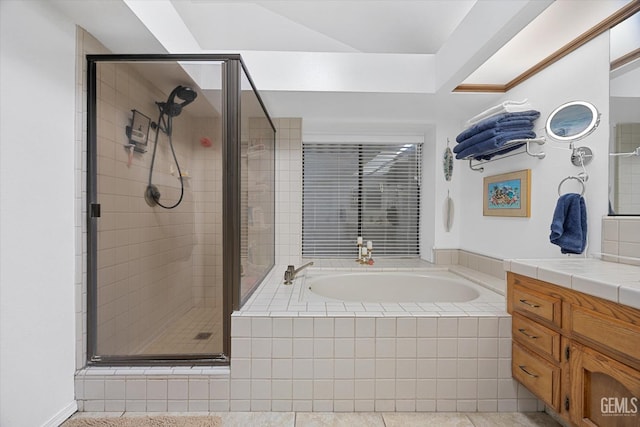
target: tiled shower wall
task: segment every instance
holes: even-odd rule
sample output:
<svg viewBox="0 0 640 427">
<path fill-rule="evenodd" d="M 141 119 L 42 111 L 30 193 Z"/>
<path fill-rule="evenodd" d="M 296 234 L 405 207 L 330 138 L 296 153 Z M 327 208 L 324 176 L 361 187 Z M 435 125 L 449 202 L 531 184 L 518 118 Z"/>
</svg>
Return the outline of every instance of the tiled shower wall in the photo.
<svg viewBox="0 0 640 427">
<path fill-rule="evenodd" d="M 156 115 L 155 101 L 167 97 L 128 65 L 101 63 L 97 68 L 98 77 L 97 90 L 98 131 L 97 138 L 97 194 L 103 211 L 98 223 L 97 281 L 98 287 L 97 325 L 99 338 L 98 349 L 99 354 L 128 354 L 140 352 L 149 339 L 153 339 L 159 325 L 166 324 L 189 309 L 192 302 L 192 267 L 191 253 L 194 243 L 193 193 L 187 186 L 181 205 L 172 210 L 148 207 L 143 197 L 147 183 L 152 150 L 145 153 L 134 153 L 131 164 L 127 164 L 128 152 L 124 145 L 128 143 L 124 130 L 129 123 L 129 111 L 134 107 L 148 116 Z M 172 161 L 167 136 L 160 132 L 153 179 L 158 184 L 164 204 L 173 204 L 180 194 L 178 177 L 169 174 L 169 165 Z M 184 114 L 174 120 L 173 144 L 184 172 L 191 170 L 192 147 L 189 143 L 191 124 Z M 150 150 L 154 135 L 150 134 Z M 181 221 L 174 221 L 177 214 Z"/>
<path fill-rule="evenodd" d="M 302 248 L 302 125 L 302 118 L 280 118 L 273 121 L 277 129 L 276 139 L 276 265 L 297 264 L 300 260 Z"/>
<path fill-rule="evenodd" d="M 619 217 L 604 217 L 602 227 L 603 231 L 602 250 L 603 254 L 613 255 L 615 256 L 603 256 L 606 261 L 617 262 L 634 265 L 640 265 L 640 217 Z"/>
<path fill-rule="evenodd" d="M 603 218 L 602 252 L 613 256 L 604 256 L 604 260 L 635 265 L 640 265 L 640 216 L 609 216 Z M 615 159 L 617 172 L 615 178 L 617 195 L 615 202 L 614 211 L 621 213 L 636 213 L 640 212 L 640 167 L 640 159 L 636 157 L 619 157 Z M 622 153 L 633 152 L 640 144 L 640 123 L 618 123 L 615 128 L 615 151 Z"/>
<path fill-rule="evenodd" d="M 191 161 L 192 170 L 187 185 L 192 191 L 194 203 L 194 243 L 192 256 L 193 260 L 193 284 L 192 288 L 193 306 L 214 308 L 218 310 L 222 310 L 222 263 L 223 259 L 222 248 L 222 174 L 221 127 L 220 118 L 193 118 L 192 136 L 193 154 Z M 202 137 L 208 138 L 212 143 L 211 147 L 202 146 L 199 142 Z"/>
<path fill-rule="evenodd" d="M 630 157 L 616 157 L 615 160 L 617 173 L 616 174 L 616 185 L 617 197 L 615 197 L 615 202 L 614 211 L 623 214 L 636 213 L 640 212 L 640 193 L 638 189 L 640 186 L 640 159 L 635 156 Z M 635 151 L 637 147 L 640 147 L 640 123 L 618 123 L 615 127 L 615 151 L 619 153 L 629 153 Z"/>
</svg>

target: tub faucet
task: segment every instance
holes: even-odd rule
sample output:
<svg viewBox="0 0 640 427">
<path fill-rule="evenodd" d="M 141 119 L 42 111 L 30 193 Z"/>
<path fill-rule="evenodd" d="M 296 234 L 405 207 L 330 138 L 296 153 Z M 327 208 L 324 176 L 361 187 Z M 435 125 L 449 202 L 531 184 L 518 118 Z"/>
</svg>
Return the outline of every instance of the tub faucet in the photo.
<svg viewBox="0 0 640 427">
<path fill-rule="evenodd" d="M 308 263 L 303 265 L 297 269 L 292 265 L 288 265 L 288 266 L 284 274 L 284 284 L 287 285 L 293 284 L 292 283 L 298 273 L 302 270 L 314 264 L 314 262 L 310 262 Z"/>
</svg>

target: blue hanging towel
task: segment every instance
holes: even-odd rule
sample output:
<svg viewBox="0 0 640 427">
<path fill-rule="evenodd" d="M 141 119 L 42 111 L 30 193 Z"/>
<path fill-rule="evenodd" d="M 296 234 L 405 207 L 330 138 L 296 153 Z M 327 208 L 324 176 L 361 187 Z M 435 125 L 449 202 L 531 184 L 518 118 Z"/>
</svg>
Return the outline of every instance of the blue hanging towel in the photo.
<svg viewBox="0 0 640 427">
<path fill-rule="evenodd" d="M 574 193 L 569 193 L 561 196 L 558 200 L 553 216 L 551 227 L 550 242 L 561 247 L 561 253 L 567 253 L 580 254 L 586 249 L 587 233 L 587 224 L 586 207 L 584 199 L 580 194 Z"/>
</svg>

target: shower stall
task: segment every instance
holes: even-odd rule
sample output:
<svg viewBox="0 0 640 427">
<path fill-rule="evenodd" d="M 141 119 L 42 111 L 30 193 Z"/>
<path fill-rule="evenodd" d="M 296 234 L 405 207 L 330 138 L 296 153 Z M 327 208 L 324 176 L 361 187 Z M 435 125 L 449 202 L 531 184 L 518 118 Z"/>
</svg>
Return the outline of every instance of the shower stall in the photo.
<svg viewBox="0 0 640 427">
<path fill-rule="evenodd" d="M 91 55 L 87 57 L 87 353 L 88 364 L 228 363 L 230 348 L 230 315 L 241 306 L 274 265 L 275 243 L 275 128 L 239 55 Z"/>
</svg>

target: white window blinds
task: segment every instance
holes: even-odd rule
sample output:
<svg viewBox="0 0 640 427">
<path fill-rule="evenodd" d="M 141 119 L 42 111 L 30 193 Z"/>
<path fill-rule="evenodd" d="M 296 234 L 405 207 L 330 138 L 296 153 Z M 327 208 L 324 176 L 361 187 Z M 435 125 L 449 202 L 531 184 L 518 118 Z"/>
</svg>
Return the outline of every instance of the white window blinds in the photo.
<svg viewBox="0 0 640 427">
<path fill-rule="evenodd" d="M 382 144 L 338 143 L 303 143 L 303 256 L 323 258 L 348 257 L 357 258 L 356 237 L 361 235 L 365 241 L 372 240 L 374 246 L 373 257 L 419 257 L 419 218 L 421 174 L 421 145 L 417 143 Z"/>
</svg>

